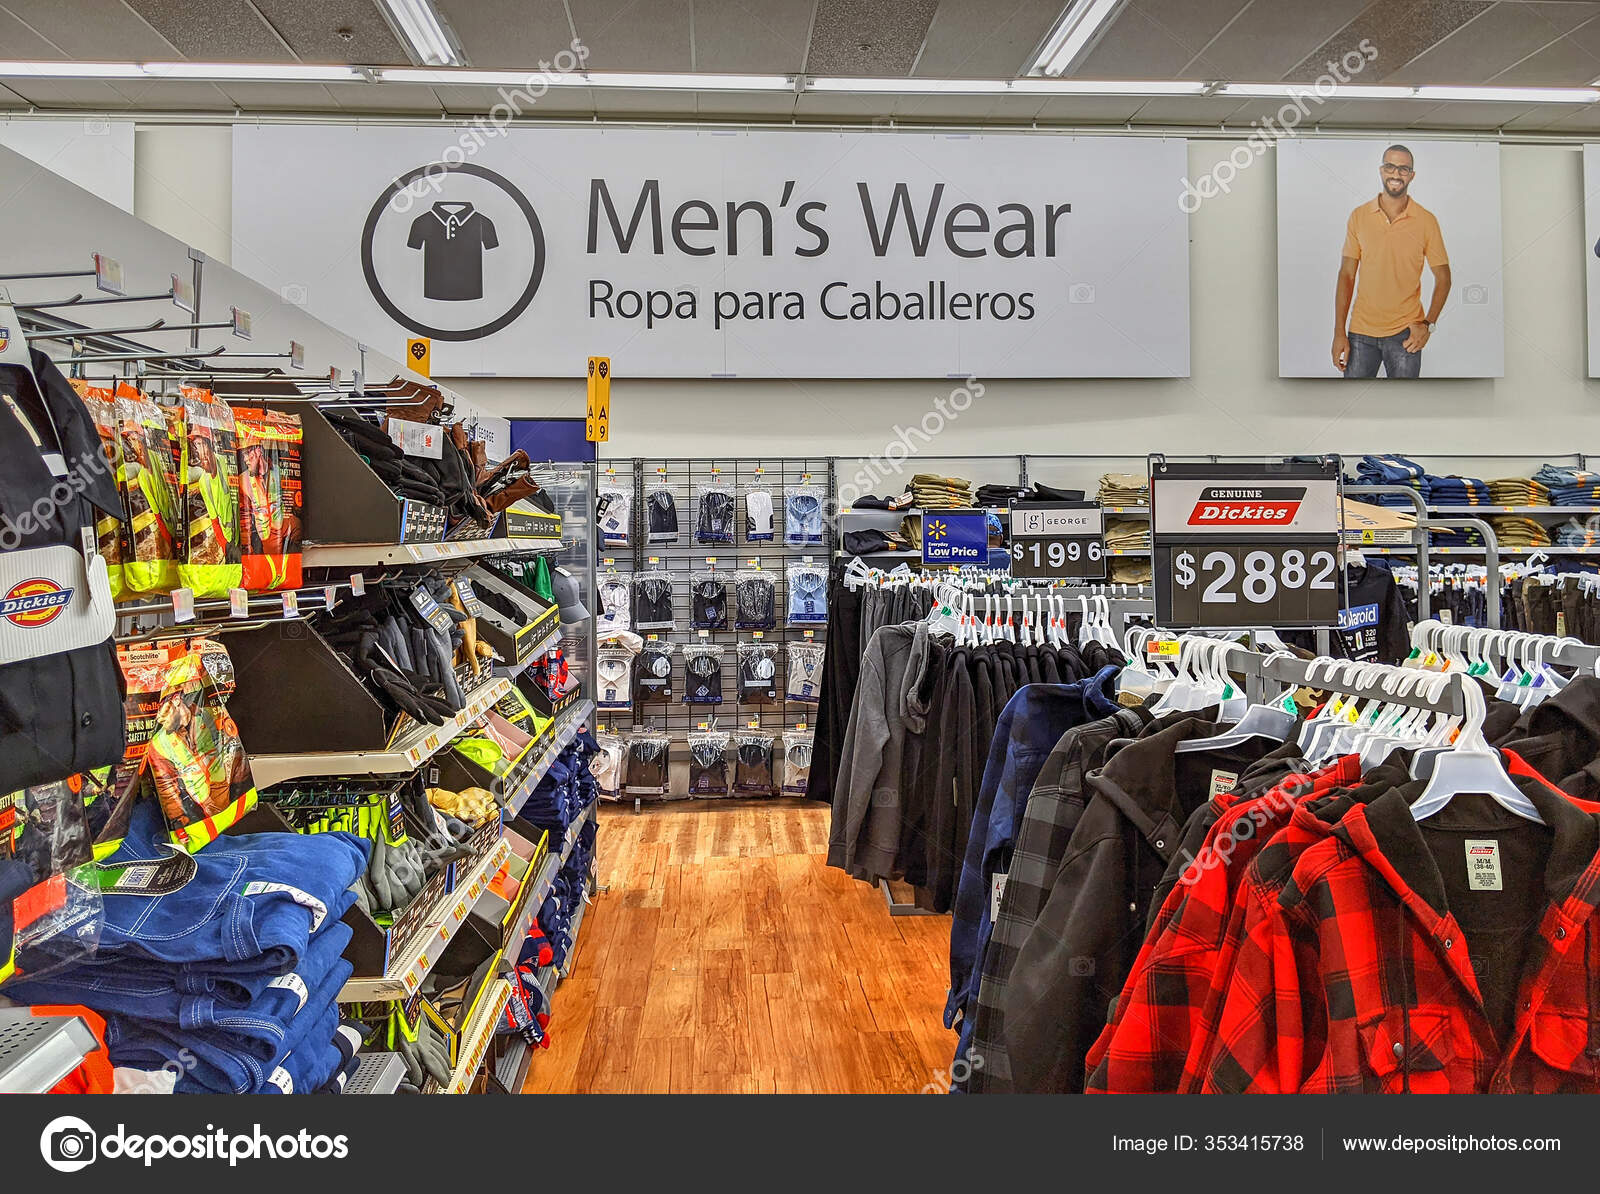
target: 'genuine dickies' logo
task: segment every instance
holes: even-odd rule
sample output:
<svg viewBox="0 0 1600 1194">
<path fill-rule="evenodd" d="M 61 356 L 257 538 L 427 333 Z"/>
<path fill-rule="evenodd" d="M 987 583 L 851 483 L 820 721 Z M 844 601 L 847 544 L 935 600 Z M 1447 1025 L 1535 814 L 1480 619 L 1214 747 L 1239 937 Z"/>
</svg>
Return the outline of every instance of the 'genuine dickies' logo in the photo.
<svg viewBox="0 0 1600 1194">
<path fill-rule="evenodd" d="M 1292 525 L 1306 496 L 1306 488 L 1300 487 L 1209 486 L 1202 491 L 1187 520 L 1190 526 L 1276 527 Z"/>
<path fill-rule="evenodd" d="M 0 617 L 23 629 L 41 628 L 56 619 L 71 601 L 74 590 L 62 587 L 52 580 L 45 578 L 33 578 L 20 582 L 11 588 L 0 602 Z"/>
<path fill-rule="evenodd" d="M 5 351 L 9 346 L 11 333 L 9 327 L 0 327 L 0 352 Z"/>
</svg>

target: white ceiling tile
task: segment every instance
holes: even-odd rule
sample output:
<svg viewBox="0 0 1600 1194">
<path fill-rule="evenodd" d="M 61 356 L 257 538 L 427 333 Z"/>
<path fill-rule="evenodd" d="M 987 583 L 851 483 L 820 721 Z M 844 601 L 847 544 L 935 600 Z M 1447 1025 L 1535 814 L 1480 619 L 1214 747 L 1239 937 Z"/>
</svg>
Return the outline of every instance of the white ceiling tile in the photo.
<svg viewBox="0 0 1600 1194">
<path fill-rule="evenodd" d="M 804 70 L 814 0 L 693 0 L 695 67 L 698 71 L 718 73 L 794 74 Z"/>
<path fill-rule="evenodd" d="M 1065 0 L 942 0 L 929 28 L 913 74 L 923 77 L 1008 78 L 1027 73 L 1032 56 L 1059 16 Z"/>
</svg>

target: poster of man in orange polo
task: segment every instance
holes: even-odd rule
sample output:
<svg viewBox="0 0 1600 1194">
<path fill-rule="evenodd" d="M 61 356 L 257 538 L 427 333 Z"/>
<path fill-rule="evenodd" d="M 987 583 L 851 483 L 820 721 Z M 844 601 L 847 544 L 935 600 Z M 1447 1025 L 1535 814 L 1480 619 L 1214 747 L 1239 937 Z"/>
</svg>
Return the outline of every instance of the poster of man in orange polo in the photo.
<svg viewBox="0 0 1600 1194">
<path fill-rule="evenodd" d="M 1490 142 L 1426 140 L 1393 136 L 1292 138 L 1277 142 L 1278 290 L 1279 376 L 1374 381 L 1504 376 L 1500 147 Z"/>
<path fill-rule="evenodd" d="M 1449 259 L 1437 216 L 1411 195 L 1411 185 L 1417 174 L 1415 154 L 1406 145 L 1396 143 L 1385 149 L 1379 169 L 1381 189 L 1375 198 L 1356 207 L 1348 218 L 1335 289 L 1332 365 L 1347 378 L 1393 378 L 1416 378 L 1421 375 L 1422 354 L 1444 309 L 1452 286 Z M 1422 296 L 1423 266 L 1432 271 L 1432 287 L 1425 311 Z"/>
</svg>

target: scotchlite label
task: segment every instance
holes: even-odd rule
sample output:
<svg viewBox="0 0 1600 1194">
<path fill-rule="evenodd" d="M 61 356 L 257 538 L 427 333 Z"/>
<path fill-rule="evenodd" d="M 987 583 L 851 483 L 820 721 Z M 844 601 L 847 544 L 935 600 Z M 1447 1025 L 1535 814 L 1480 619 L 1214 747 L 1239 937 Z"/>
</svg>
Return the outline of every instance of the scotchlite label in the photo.
<svg viewBox="0 0 1600 1194">
<path fill-rule="evenodd" d="M 274 892 L 288 894 L 294 902 L 311 910 L 313 917 L 311 932 L 315 933 L 321 925 L 327 914 L 327 907 L 323 902 L 300 889 L 287 884 L 272 882 L 253 881 L 245 885 L 244 893 L 246 897 Z"/>
</svg>

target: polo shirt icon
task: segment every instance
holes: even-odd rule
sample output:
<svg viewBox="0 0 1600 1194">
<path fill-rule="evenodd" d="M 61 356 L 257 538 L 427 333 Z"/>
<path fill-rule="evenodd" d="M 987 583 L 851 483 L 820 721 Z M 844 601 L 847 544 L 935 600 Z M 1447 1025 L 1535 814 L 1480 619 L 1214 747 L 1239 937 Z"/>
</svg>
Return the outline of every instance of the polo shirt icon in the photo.
<svg viewBox="0 0 1600 1194">
<path fill-rule="evenodd" d="M 446 301 L 471 301 L 483 298 L 483 256 L 485 251 L 497 248 L 500 243 L 493 222 L 471 204 L 440 201 L 412 221 L 407 248 L 423 252 L 424 275 L 423 292 L 426 299 Z"/>
</svg>

